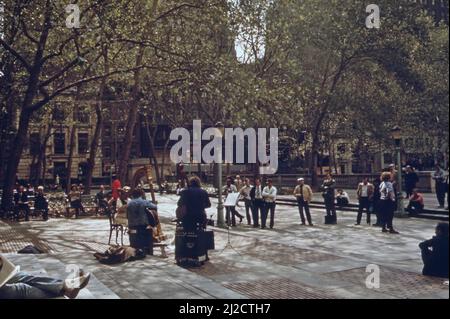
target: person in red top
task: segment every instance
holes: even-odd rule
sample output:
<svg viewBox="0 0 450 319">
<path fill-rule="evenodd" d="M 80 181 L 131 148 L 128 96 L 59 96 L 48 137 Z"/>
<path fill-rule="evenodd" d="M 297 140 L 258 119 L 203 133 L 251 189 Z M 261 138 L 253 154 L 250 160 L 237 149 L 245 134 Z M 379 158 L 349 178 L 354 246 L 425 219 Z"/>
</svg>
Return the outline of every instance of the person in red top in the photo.
<svg viewBox="0 0 450 319">
<path fill-rule="evenodd" d="M 112 185 L 112 195 L 114 202 L 120 197 L 119 190 L 120 188 L 121 190 L 121 184 L 120 180 L 116 177 L 115 176 Z"/>
<path fill-rule="evenodd" d="M 419 214 L 423 212 L 424 206 L 424 200 L 423 195 L 419 193 L 417 188 L 415 188 L 410 198 L 410 201 L 407 210 L 410 214 Z"/>
</svg>

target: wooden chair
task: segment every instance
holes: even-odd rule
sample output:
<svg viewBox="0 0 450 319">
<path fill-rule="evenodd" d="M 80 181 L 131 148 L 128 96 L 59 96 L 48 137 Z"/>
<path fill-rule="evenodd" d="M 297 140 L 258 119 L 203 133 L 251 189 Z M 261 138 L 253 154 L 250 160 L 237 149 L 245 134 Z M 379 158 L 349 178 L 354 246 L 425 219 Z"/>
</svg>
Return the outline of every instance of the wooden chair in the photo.
<svg viewBox="0 0 450 319">
<path fill-rule="evenodd" d="M 123 247 L 123 238 L 125 230 L 123 225 L 115 222 L 114 213 L 115 212 L 111 212 L 109 215 L 110 232 L 108 244 L 109 246 L 110 244 L 113 232 L 117 233 L 116 234 L 116 238 L 115 243 L 118 244 L 118 237 L 120 232 L 121 238 L 121 244 Z"/>
</svg>

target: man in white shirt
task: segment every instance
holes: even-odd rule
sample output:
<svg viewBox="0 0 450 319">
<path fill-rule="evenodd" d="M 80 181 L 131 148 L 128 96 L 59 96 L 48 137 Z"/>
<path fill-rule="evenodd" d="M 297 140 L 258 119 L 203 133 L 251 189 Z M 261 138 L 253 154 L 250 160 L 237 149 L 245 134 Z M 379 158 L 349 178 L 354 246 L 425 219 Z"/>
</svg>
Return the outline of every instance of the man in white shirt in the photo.
<svg viewBox="0 0 450 319">
<path fill-rule="evenodd" d="M 273 186 L 273 182 L 270 178 L 267 182 L 267 186 L 263 189 L 263 193 L 262 194 L 265 204 L 265 209 L 263 210 L 261 227 L 262 229 L 266 228 L 266 221 L 268 216 L 269 210 L 270 212 L 270 229 L 274 229 L 274 223 L 275 211 L 276 203 L 277 189 Z"/>
<path fill-rule="evenodd" d="M 366 176 L 361 183 L 359 183 L 357 190 L 357 194 L 359 203 L 357 219 L 356 225 L 360 225 L 361 223 L 363 211 L 365 208 L 367 215 L 367 224 L 370 225 L 371 221 L 371 208 L 373 200 L 374 192 L 374 188 L 373 184 L 369 183 L 369 181 Z"/>
</svg>

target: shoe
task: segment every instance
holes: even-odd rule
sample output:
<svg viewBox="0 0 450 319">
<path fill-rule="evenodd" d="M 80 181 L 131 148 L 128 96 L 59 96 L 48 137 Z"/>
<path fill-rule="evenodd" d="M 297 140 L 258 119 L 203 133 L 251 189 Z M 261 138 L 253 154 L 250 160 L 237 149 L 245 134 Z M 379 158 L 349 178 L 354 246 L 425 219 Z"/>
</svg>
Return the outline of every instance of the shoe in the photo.
<svg viewBox="0 0 450 319">
<path fill-rule="evenodd" d="M 309 225 L 310 227 L 314 227 L 314 224 L 310 223 Z"/>
<path fill-rule="evenodd" d="M 391 234 L 401 234 L 399 232 L 393 229 L 392 229 L 388 232 Z"/>
<path fill-rule="evenodd" d="M 356 223 L 353 225 L 357 226 L 360 226 L 360 223 Z"/>
<path fill-rule="evenodd" d="M 306 224 L 307 223 L 303 222 L 302 221 L 301 226 L 306 226 Z"/>
<path fill-rule="evenodd" d="M 383 228 L 382 231 L 383 233 L 387 233 L 389 231 L 387 229 Z"/>
<path fill-rule="evenodd" d="M 261 229 L 266 229 L 266 226 L 261 226 Z"/>
<path fill-rule="evenodd" d="M 243 218 L 244 217 L 240 217 L 240 222 L 242 225 Z"/>
</svg>

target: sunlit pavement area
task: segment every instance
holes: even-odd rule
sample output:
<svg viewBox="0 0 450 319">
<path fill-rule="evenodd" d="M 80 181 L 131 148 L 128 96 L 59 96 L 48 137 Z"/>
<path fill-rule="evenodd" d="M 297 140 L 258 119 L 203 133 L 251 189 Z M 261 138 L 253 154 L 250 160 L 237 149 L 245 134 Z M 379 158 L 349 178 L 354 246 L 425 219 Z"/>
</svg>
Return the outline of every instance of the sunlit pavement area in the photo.
<svg viewBox="0 0 450 319">
<path fill-rule="evenodd" d="M 323 225 L 323 210 L 312 210 L 314 227 L 301 226 L 298 210 L 294 207 L 277 206 L 275 230 L 254 229 L 245 222 L 229 232 L 231 245 L 227 245 L 228 235 L 226 230 L 215 228 L 216 250 L 210 252 L 210 260 L 203 268 L 185 269 L 175 265 L 173 240 L 176 225 L 170 221 L 174 218 L 177 197 L 171 194 L 157 197 L 164 232 L 169 236 L 168 258 L 163 258 L 155 247 L 155 256 L 149 256 L 144 260 L 112 266 L 102 265 L 92 255 L 97 251 L 102 252 L 108 249 L 109 223 L 106 218 L 87 217 L 78 219 L 55 219 L 45 222 L 39 220 L 8 224 L 0 221 L 0 251 L 24 270 L 37 274 L 46 274 L 59 277 L 66 276 L 74 264 L 93 273 L 93 278 L 79 298 L 165 298 L 188 299 L 221 298 L 313 299 L 320 298 L 449 298 L 449 290 L 442 279 L 421 276 L 422 265 L 418 243 L 433 236 L 436 221 L 416 219 L 395 219 L 395 225 L 400 235 L 384 234 L 378 228 L 370 226 L 354 226 L 356 216 L 355 212 L 338 212 L 338 225 Z M 366 286 L 367 277 L 372 274 L 365 270 L 370 265 L 377 265 L 380 269 L 380 288 Z M 28 245 L 35 245 L 48 253 L 38 255 L 17 255 L 16 251 Z M 208 211 L 208 216 L 216 216 L 215 201 Z M 244 208 L 240 206 L 239 211 L 244 214 Z M 129 244 L 126 235 L 123 243 Z"/>
</svg>

